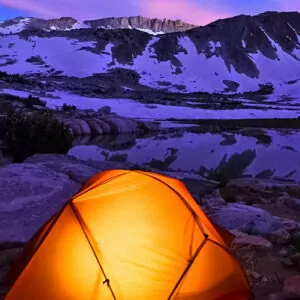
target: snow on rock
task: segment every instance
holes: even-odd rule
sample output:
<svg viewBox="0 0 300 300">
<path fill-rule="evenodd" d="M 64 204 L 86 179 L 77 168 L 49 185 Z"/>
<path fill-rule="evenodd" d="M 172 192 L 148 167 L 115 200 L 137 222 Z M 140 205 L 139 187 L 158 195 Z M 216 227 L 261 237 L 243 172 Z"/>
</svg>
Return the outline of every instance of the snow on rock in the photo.
<svg viewBox="0 0 300 300">
<path fill-rule="evenodd" d="M 284 51 L 279 44 L 272 40 L 265 31 L 261 27 L 261 29 L 265 34 L 271 43 L 274 49 L 276 49 L 277 59 L 275 60 L 270 59 L 262 54 L 259 50 L 258 53 L 249 55 L 252 59 L 260 72 L 259 77 L 260 81 L 266 82 L 271 81 L 275 86 L 279 84 L 288 79 L 290 80 L 300 78 L 300 62 L 296 60 L 292 55 Z"/>
<path fill-rule="evenodd" d="M 249 206 L 241 204 L 229 204 L 221 208 L 212 218 L 215 222 L 224 228 L 231 230 L 234 229 L 244 233 L 249 234 L 266 235 L 270 233 L 275 222 L 275 218 L 266 211 L 259 208 Z"/>
<path fill-rule="evenodd" d="M 161 31 L 162 32 L 155 32 L 149 29 L 137 28 L 136 29 L 147 33 L 153 35 L 165 34 L 165 33 Z"/>
<path fill-rule="evenodd" d="M 265 110 L 251 109 L 216 110 L 210 109 L 193 108 L 182 106 L 174 106 L 155 104 L 156 108 L 149 108 L 146 104 L 140 103 L 130 99 L 107 99 L 86 97 L 61 91 L 52 92 L 53 97 L 58 95 L 59 99 L 40 97 L 41 100 L 46 101 L 48 107 L 54 109 L 57 107 L 61 107 L 65 103 L 69 105 L 74 105 L 80 109 L 92 109 L 97 110 L 104 106 L 109 106 L 114 114 L 115 113 L 121 116 L 135 119 L 148 120 L 162 120 L 170 118 L 181 119 L 247 119 L 270 118 L 296 118 L 300 116 L 300 110 L 281 110 L 279 115 L 278 110 L 272 109 Z M 23 97 L 29 97 L 30 92 L 7 89 L 3 89 L 1 92 Z"/>
<path fill-rule="evenodd" d="M 142 56 L 139 56 L 135 59 L 133 68 L 141 74 L 141 83 L 150 86 L 157 88 L 161 88 L 159 81 L 165 81 L 171 84 L 168 89 L 171 91 L 178 91 L 171 85 L 182 85 L 186 87 L 186 91 L 192 92 L 199 91 L 216 92 L 223 91 L 225 87 L 223 79 L 234 81 L 240 84 L 239 92 L 249 91 L 258 89 L 260 83 L 274 82 L 275 86 L 281 83 L 288 78 L 295 79 L 300 78 L 300 68 L 295 67 L 299 62 L 289 54 L 283 51 L 277 43 L 273 42 L 274 46 L 278 49 L 277 53 L 280 60 L 273 60 L 265 56 L 260 52 L 249 55 L 256 65 L 260 73 L 258 78 L 251 78 L 244 74 L 238 73 L 231 64 L 229 71 L 222 57 L 214 55 L 208 58 L 206 57 L 205 53 L 198 54 L 196 47 L 188 36 L 179 38 L 179 44 L 186 50 L 188 54 L 180 53 L 174 56 L 182 63 L 182 73 L 175 74 L 175 68 L 169 61 L 158 62 L 155 58 L 151 57 L 153 54 L 151 47 L 158 39 L 158 37 L 152 39 L 148 45 Z M 210 41 L 209 45 L 211 53 L 215 53 L 216 48 L 222 47 L 220 42 L 215 43 Z"/>
<path fill-rule="evenodd" d="M 173 91 L 192 92 L 202 91 L 211 92 L 227 92 L 227 83 L 232 82 L 238 92 L 258 90 L 260 85 L 270 82 L 275 86 L 281 85 L 285 82 L 300 79 L 300 48 L 299 35 L 296 31 L 287 21 L 286 16 L 282 15 L 285 20 L 283 30 L 277 33 L 285 39 L 289 38 L 293 43 L 294 49 L 289 52 L 284 51 L 284 43 L 273 34 L 269 36 L 266 32 L 264 22 L 260 23 L 260 16 L 253 17 L 259 20 L 254 25 L 257 30 L 255 34 L 250 31 L 253 41 L 249 44 L 249 36 L 237 34 L 237 40 L 234 44 L 230 43 L 231 36 L 222 35 L 222 30 L 226 29 L 227 20 L 222 26 L 218 20 L 213 28 L 209 27 L 199 30 L 199 35 L 194 35 L 199 29 L 186 33 L 171 33 L 162 37 L 163 32 L 157 32 L 151 31 L 161 27 L 150 26 L 152 30 L 143 28 L 141 24 L 137 26 L 125 22 L 125 27 L 138 29 L 134 32 L 129 49 L 134 60 L 123 64 L 118 63 L 116 56 L 120 55 L 116 49 L 124 40 L 116 36 L 106 47 L 105 51 L 96 54 L 81 47 L 95 47 L 94 42 L 80 42 L 74 39 L 68 39 L 68 30 L 93 27 L 91 22 L 71 20 L 72 22 L 62 26 L 57 22 L 44 23 L 53 26 L 43 25 L 48 31 L 57 30 L 65 31 L 61 37 L 55 37 L 57 33 L 48 38 L 40 38 L 32 35 L 28 41 L 18 39 L 18 35 L 6 35 L 0 37 L 0 69 L 9 73 L 34 73 L 51 74 L 56 71 L 68 76 L 83 77 L 89 76 L 95 73 L 107 72 L 111 67 L 122 67 L 137 71 L 141 75 L 140 83 L 147 86 Z M 35 20 L 28 18 L 17 18 L 0 25 L 0 30 L 6 33 L 10 30 L 18 32 L 25 28 L 27 23 Z M 136 47 L 145 47 L 139 41 L 142 34 L 137 32 L 139 30 L 149 33 L 151 39 L 141 55 L 136 55 Z M 265 48 L 277 59 L 272 59 L 264 55 L 265 51 L 247 49 L 247 45 L 253 49 L 261 49 L 270 43 L 263 45 L 259 37 L 265 35 L 273 47 Z M 45 63 L 41 65 L 33 65 L 25 60 L 33 55 L 40 56 Z M 153 45 L 162 38 L 164 39 L 160 45 L 166 45 L 166 52 L 163 59 L 159 53 L 162 49 Z M 292 29 L 298 38 L 298 44 L 294 37 L 286 36 L 286 27 Z M 108 31 L 110 23 L 98 23 L 95 19 L 94 28 L 105 27 Z M 123 26 L 111 19 L 113 28 Z M 90 36 L 90 30 L 80 32 L 80 38 L 84 37 L 85 32 Z M 244 24 L 245 18 L 239 18 L 242 25 L 248 27 L 250 23 Z M 102 42 L 99 41 L 97 50 Z M 270 13 L 271 19 L 274 14 Z M 290 23 L 294 24 L 291 18 Z"/>
<path fill-rule="evenodd" d="M 198 53 L 195 45 L 189 37 L 184 35 L 178 38 L 178 43 L 186 52 L 180 52 L 174 56 L 181 62 L 180 71 L 169 61 L 158 61 L 153 46 L 161 37 L 154 35 L 142 53 L 133 59 L 133 65 L 121 64 L 115 61 L 114 67 L 121 67 L 138 71 L 141 77 L 140 84 L 157 88 L 166 88 L 161 82 L 169 83 L 168 90 L 177 92 L 180 86 L 183 92 L 194 92 L 198 91 L 215 92 L 225 91 L 224 79 L 239 83 L 238 92 L 257 90 L 260 83 L 272 82 L 276 86 L 281 84 L 285 81 L 300 79 L 300 61 L 295 58 L 299 50 L 295 49 L 294 54 L 287 53 L 274 41 L 268 37 L 273 46 L 277 51 L 278 60 L 274 60 L 265 56 L 260 52 L 248 54 L 249 58 L 255 63 L 259 72 L 258 78 L 251 78 L 243 73 L 238 73 L 232 65 L 227 67 L 222 56 L 216 54 L 223 47 L 220 41 L 209 41 L 208 46 L 211 56 L 204 53 Z M 99 73 L 106 72 L 111 68 L 109 64 L 113 61 L 112 54 L 113 44 L 109 43 L 101 54 L 96 54 L 81 48 L 84 47 L 94 47 L 94 42 L 80 42 L 74 39 L 68 39 L 64 37 L 56 37 L 46 38 L 32 37 L 27 41 L 19 39 L 17 35 L 0 36 L 0 70 L 10 73 L 37 73 L 48 74 L 59 70 L 63 75 L 79 77 L 84 77 Z M 25 60 L 38 54 L 45 63 L 42 65 L 33 65 Z M 72 28 L 81 28 L 83 23 L 77 22 Z M 242 41 L 244 48 L 246 44 Z"/>
<path fill-rule="evenodd" d="M 29 42 L 24 40 L 15 35 L 0 37 L 0 43 L 2 47 L 0 49 L 0 70 L 11 74 L 16 73 L 24 74 L 29 73 L 40 73 L 49 74 L 49 69 L 53 68 L 53 71 L 63 71 L 63 75 L 79 77 L 83 77 L 102 72 L 107 69 L 107 65 L 111 60 L 111 55 L 107 54 L 103 54 L 99 55 L 85 50 L 81 50 L 82 47 L 94 47 L 94 42 L 79 42 L 76 40 L 71 40 L 61 37 L 45 38 L 31 37 Z M 39 55 L 45 63 L 44 65 L 34 65 L 26 61 L 29 57 Z M 108 44 L 106 48 L 105 52 L 111 50 L 111 44 Z M 11 64 L 7 62 L 8 58 L 9 58 L 15 62 Z"/>
<path fill-rule="evenodd" d="M 30 21 L 30 18 L 21 18 L 18 23 L 3 27 L 1 25 L 2 22 L 0 22 L 0 28 L 0 33 L 5 34 L 16 33 L 22 31 Z"/>
<path fill-rule="evenodd" d="M 85 28 L 89 28 L 91 27 L 83 22 L 85 21 L 77 21 L 72 27 L 72 29 L 78 29 Z"/>
<path fill-rule="evenodd" d="M 270 95 L 268 97 L 268 101 L 272 101 L 276 102 L 280 100 L 283 105 L 283 101 L 289 104 L 289 105 L 293 103 L 299 103 L 300 87 L 300 76 L 298 79 L 287 81 L 277 84 L 274 88 L 274 92 Z"/>
</svg>

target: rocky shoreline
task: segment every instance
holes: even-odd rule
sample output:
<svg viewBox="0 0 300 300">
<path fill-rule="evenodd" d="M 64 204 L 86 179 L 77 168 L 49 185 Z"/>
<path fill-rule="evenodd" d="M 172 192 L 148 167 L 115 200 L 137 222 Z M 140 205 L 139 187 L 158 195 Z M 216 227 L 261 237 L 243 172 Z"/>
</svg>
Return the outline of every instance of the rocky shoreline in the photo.
<svg viewBox="0 0 300 300">
<path fill-rule="evenodd" d="M 27 115 L 32 115 L 45 112 L 50 113 L 60 122 L 67 126 L 73 136 L 97 135 L 108 134 L 135 133 L 143 135 L 150 131 L 154 131 L 158 129 L 158 125 L 153 122 L 148 122 L 122 117 L 112 112 L 109 106 L 104 106 L 96 111 L 92 109 L 78 109 L 74 106 L 70 106 L 66 105 L 59 109 L 54 110 L 46 107 L 46 103 L 38 98 L 31 97 L 25 98 L 9 95 L 1 95 L 0 117 L 6 115 L 9 111 L 14 110 L 15 112 Z"/>
<path fill-rule="evenodd" d="M 290 180 L 276 179 L 263 179 L 245 178 L 233 179 L 223 187 L 217 182 L 200 179 L 188 178 L 179 173 L 173 172 L 173 176 L 183 180 L 189 190 L 207 214 L 220 225 L 232 231 L 236 236 L 234 244 L 234 251 L 246 269 L 256 299 L 300 299 L 300 184 Z M 3 280 L 11 262 L 16 258 L 23 246 L 43 223 L 65 203 L 71 196 L 75 194 L 86 180 L 98 172 L 109 169 L 135 169 L 139 167 L 128 162 L 100 161 L 81 161 L 72 156 L 59 154 L 36 154 L 21 163 L 10 164 L 0 167 L 0 283 L 2 295 L 4 295 L 6 288 Z M 159 170 L 149 169 L 149 171 L 160 172 Z"/>
<path fill-rule="evenodd" d="M 110 112 L 110 107 L 103 107 L 101 110 L 95 111 L 91 109 L 85 110 L 77 110 L 73 112 L 55 112 L 54 117 L 59 121 L 67 126 L 73 136 L 78 136 L 111 134 L 134 133 L 141 135 L 147 134 L 148 132 L 157 130 L 159 126 L 154 123 L 148 122 L 122 117 Z"/>
</svg>

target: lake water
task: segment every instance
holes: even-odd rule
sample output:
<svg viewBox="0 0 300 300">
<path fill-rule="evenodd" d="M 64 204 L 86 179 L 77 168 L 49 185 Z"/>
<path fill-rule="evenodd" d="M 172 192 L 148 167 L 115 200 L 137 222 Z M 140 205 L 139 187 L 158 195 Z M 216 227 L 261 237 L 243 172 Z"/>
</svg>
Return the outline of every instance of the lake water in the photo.
<svg viewBox="0 0 300 300">
<path fill-rule="evenodd" d="M 238 134 L 231 134 L 231 142 L 227 143 L 224 134 L 201 133 L 201 134 L 188 132 L 171 134 L 160 134 L 147 138 L 137 139 L 132 135 L 124 135 L 117 137 L 104 136 L 88 141 L 88 139 L 80 141 L 76 141 L 74 146 L 68 153 L 82 160 L 126 160 L 133 163 L 147 167 L 151 166 L 158 169 L 165 168 L 169 170 L 187 172 L 193 174 L 198 174 L 199 169 L 214 169 L 219 165 L 222 160 L 228 161 L 235 153 L 240 154 L 244 153 L 243 158 L 234 157 L 235 162 L 226 169 L 230 171 L 237 168 L 242 170 L 243 175 L 270 177 L 283 177 L 300 180 L 300 131 L 284 131 L 266 130 L 265 133 L 271 138 L 268 144 L 263 144 L 255 137 Z"/>
</svg>

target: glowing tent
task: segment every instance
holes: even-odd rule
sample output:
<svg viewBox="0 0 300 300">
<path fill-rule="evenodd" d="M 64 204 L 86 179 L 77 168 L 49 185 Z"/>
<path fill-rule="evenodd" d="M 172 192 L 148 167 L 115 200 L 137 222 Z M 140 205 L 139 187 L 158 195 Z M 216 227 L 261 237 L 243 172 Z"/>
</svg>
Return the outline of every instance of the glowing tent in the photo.
<svg viewBox="0 0 300 300">
<path fill-rule="evenodd" d="M 232 235 L 211 222 L 194 200 L 182 182 L 162 175 L 139 171 L 112 170 L 100 173 L 91 178 L 82 188 L 32 239 L 24 252 L 24 256 L 16 265 L 12 272 L 17 275 L 6 299 L 34 299 L 52 300 L 56 299 L 133 300 L 145 299 L 158 300 L 174 299 L 183 300 L 222 300 L 249 299 L 250 291 L 247 279 L 239 263 L 230 253 L 228 249 Z"/>
</svg>

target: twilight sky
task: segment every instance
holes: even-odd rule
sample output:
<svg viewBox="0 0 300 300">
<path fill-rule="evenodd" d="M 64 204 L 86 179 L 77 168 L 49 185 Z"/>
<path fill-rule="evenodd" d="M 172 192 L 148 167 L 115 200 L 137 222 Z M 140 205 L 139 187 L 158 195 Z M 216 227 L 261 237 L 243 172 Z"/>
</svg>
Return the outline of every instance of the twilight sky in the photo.
<svg viewBox="0 0 300 300">
<path fill-rule="evenodd" d="M 94 19 L 112 16 L 132 16 L 141 15 L 147 17 L 152 17 L 178 19 L 182 19 L 183 21 L 199 25 L 204 25 L 217 19 L 229 17 L 240 14 L 247 14 L 254 15 L 268 10 L 285 11 L 300 11 L 300 0 L 83 0 L 0 0 L 0 21 L 18 16 L 28 16 L 46 18 L 55 18 L 63 16 L 71 16 L 80 20 Z"/>
</svg>

